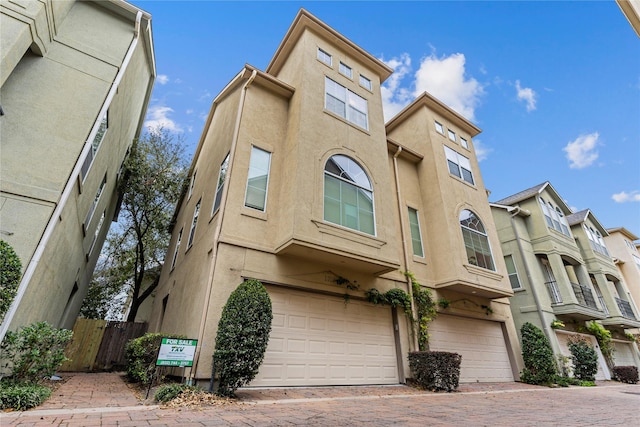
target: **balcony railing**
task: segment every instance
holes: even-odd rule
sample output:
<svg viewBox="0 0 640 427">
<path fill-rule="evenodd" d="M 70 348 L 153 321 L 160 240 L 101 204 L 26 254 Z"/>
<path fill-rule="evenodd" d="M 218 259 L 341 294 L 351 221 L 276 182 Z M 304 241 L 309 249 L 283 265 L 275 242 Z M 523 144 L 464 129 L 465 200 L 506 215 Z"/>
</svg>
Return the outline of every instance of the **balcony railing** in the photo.
<svg viewBox="0 0 640 427">
<path fill-rule="evenodd" d="M 628 319 L 635 320 L 636 320 L 636 318 L 629 302 L 618 298 L 616 297 L 615 299 L 619 309 L 623 317 Z"/>
<path fill-rule="evenodd" d="M 573 283 L 571 283 L 574 293 L 580 305 L 595 309 L 598 309 L 594 299 L 593 294 L 590 288 L 584 285 Z"/>
<path fill-rule="evenodd" d="M 549 292 L 552 302 L 552 303 L 557 304 L 562 303 L 562 299 L 556 282 L 554 281 L 550 281 L 545 283 Z"/>
</svg>

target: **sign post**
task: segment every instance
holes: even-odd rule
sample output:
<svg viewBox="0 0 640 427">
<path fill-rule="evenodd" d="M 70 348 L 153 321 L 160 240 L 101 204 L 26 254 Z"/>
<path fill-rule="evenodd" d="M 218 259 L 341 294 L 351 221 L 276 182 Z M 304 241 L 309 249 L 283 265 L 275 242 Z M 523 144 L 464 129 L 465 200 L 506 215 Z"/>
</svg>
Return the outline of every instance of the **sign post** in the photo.
<svg viewBox="0 0 640 427">
<path fill-rule="evenodd" d="M 183 383 L 184 381 L 184 372 L 186 367 L 192 367 L 198 340 L 193 339 L 162 338 L 161 343 L 156 362 L 156 366 L 181 367 L 183 368 Z"/>
</svg>

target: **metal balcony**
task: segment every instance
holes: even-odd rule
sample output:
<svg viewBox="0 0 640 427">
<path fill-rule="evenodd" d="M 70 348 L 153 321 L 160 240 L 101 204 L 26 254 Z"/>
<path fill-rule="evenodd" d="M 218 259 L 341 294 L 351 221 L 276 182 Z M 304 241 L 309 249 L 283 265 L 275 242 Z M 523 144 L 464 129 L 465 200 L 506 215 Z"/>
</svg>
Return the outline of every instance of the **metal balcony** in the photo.
<svg viewBox="0 0 640 427">
<path fill-rule="evenodd" d="M 598 310 L 593 294 L 591 290 L 588 286 L 583 285 L 574 283 L 571 283 L 574 293 L 577 299 L 579 304 L 583 306 Z"/>
<path fill-rule="evenodd" d="M 616 297 L 615 298 L 616 302 L 621 313 L 623 317 L 629 319 L 633 320 L 637 320 L 634 314 L 630 304 L 629 302 Z"/>
<path fill-rule="evenodd" d="M 545 283 L 546 286 L 548 290 L 553 304 L 558 304 L 562 303 L 562 299 L 560 293 L 557 283 L 554 281 L 550 281 Z"/>
</svg>

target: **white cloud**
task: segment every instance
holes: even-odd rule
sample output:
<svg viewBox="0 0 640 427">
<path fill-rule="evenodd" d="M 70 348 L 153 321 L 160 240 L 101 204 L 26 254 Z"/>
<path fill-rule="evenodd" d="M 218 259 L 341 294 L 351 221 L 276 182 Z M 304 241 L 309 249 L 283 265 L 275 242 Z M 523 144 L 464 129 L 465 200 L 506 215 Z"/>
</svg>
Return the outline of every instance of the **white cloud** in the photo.
<svg viewBox="0 0 640 427">
<path fill-rule="evenodd" d="M 618 203 L 633 202 L 640 202 L 640 191 L 636 190 L 629 193 L 628 193 L 624 191 L 612 195 L 612 199 L 616 202 Z"/>
<path fill-rule="evenodd" d="M 533 89 L 529 88 L 525 88 L 521 87 L 519 80 L 516 80 L 516 86 L 517 96 L 518 100 L 524 100 L 526 104 L 526 109 L 528 112 L 536 110 L 536 99 L 537 95 Z"/>
<path fill-rule="evenodd" d="M 147 117 L 143 127 L 148 128 L 157 128 L 161 127 L 172 132 L 182 132 L 183 128 L 168 116 L 175 111 L 169 107 L 161 105 L 156 105 L 150 107 L 147 113 Z"/>
<path fill-rule="evenodd" d="M 581 135 L 575 140 L 567 144 L 563 149 L 566 153 L 566 157 L 569 161 L 569 167 L 572 169 L 581 169 L 589 166 L 593 164 L 599 155 L 597 150 L 599 134 L 598 131 L 587 135 Z"/>
<path fill-rule="evenodd" d="M 394 70 L 393 74 L 387 79 L 381 89 L 381 91 L 385 121 L 393 117 L 405 107 L 411 100 L 411 94 L 408 89 L 400 87 L 401 82 L 411 70 L 411 58 L 407 53 L 403 53 L 399 58 L 393 58 L 385 63 Z"/>
<path fill-rule="evenodd" d="M 469 120 L 473 121 L 475 117 L 475 110 L 480 102 L 480 98 L 484 93 L 484 87 L 474 78 L 465 76 L 465 64 L 466 60 L 464 54 L 458 53 L 446 57 L 438 58 L 433 54 L 422 59 L 420 66 L 415 75 L 415 84 L 414 97 L 426 91 L 437 98 Z"/>
<path fill-rule="evenodd" d="M 169 82 L 169 78 L 167 75 L 161 74 L 159 75 L 157 75 L 156 80 L 159 84 L 164 85 L 168 83 Z"/>
<path fill-rule="evenodd" d="M 493 151 L 493 149 L 484 145 L 479 139 L 473 139 L 473 145 L 474 149 L 478 162 L 480 162 L 488 158 L 489 153 Z"/>
</svg>

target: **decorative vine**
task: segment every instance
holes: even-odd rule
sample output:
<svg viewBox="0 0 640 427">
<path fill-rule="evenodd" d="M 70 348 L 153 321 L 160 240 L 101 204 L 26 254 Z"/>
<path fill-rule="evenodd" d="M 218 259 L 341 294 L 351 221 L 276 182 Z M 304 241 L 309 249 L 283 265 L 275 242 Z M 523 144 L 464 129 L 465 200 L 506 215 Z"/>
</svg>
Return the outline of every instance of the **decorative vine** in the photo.
<svg viewBox="0 0 640 427">
<path fill-rule="evenodd" d="M 601 351 L 606 361 L 609 368 L 613 368 L 614 364 L 613 355 L 615 351 L 615 348 L 611 340 L 612 339 L 611 332 L 595 321 L 591 321 L 591 322 L 587 324 L 587 330 L 595 336 Z"/>
</svg>

